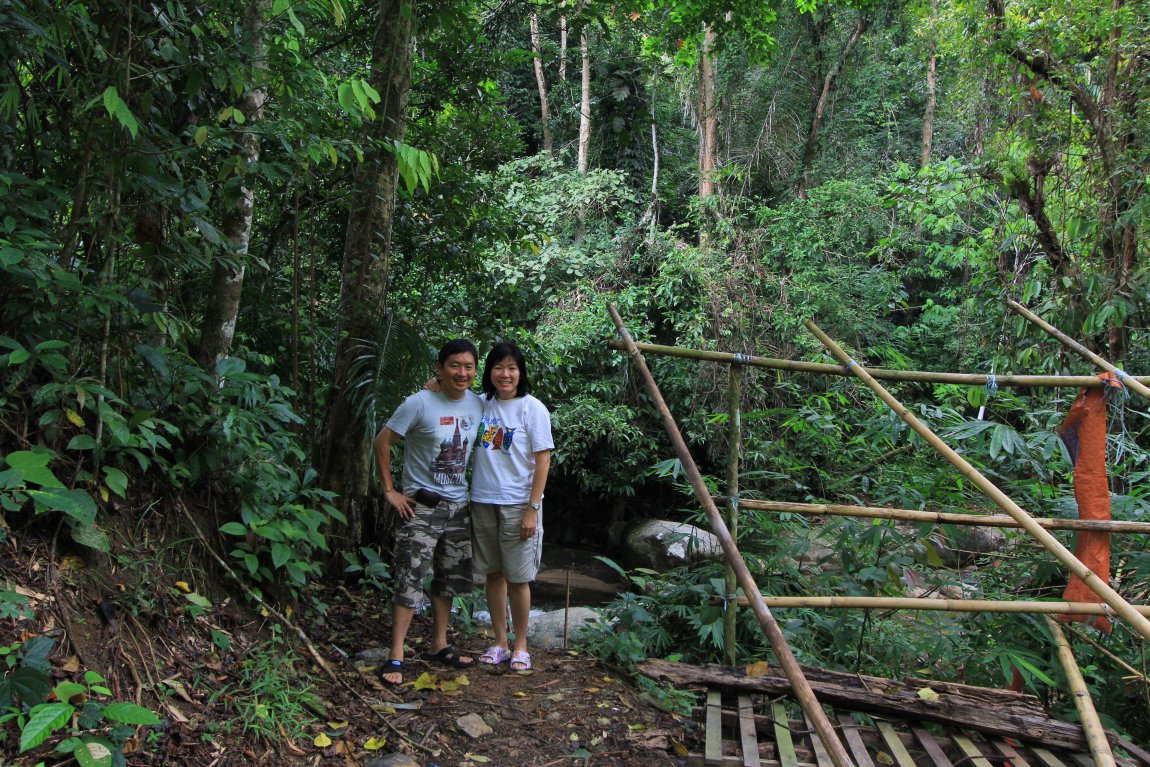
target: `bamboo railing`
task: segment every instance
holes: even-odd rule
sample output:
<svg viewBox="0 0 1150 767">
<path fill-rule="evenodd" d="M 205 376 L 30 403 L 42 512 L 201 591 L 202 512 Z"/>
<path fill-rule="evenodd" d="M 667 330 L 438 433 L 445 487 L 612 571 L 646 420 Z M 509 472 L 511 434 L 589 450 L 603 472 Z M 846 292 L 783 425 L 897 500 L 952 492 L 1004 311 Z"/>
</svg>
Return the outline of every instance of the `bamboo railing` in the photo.
<svg viewBox="0 0 1150 767">
<path fill-rule="evenodd" d="M 1042 388 L 1047 387 L 1094 388 L 1103 386 L 1103 382 L 1094 376 L 1006 375 L 995 375 L 924 371 L 903 371 L 878 368 L 867 368 L 875 379 L 908 382 L 956 384 L 982 386 L 992 383 L 997 386 Z M 668 356 L 728 364 L 737 364 L 768 369 L 825 375 L 850 376 L 849 372 L 839 365 L 780 359 L 724 352 L 701 350 L 634 342 L 639 351 Z M 608 347 L 620 350 L 625 348 L 621 341 L 608 341 Z M 1150 383 L 1150 377 L 1127 377 L 1137 382 Z"/>
<path fill-rule="evenodd" d="M 1022 305 L 1011 299 L 1007 299 L 1007 305 L 1013 310 L 1058 340 L 1068 348 L 1089 360 L 1098 367 L 1117 376 L 1121 383 L 1145 398 L 1150 399 L 1150 390 L 1144 384 L 1142 379 L 1134 378 L 1046 322 Z"/>
<path fill-rule="evenodd" d="M 968 514 L 879 507 L 773 501 L 739 498 L 739 507 L 744 509 L 817 516 L 840 516 L 888 519 L 919 523 L 950 524 L 966 526 L 1009 528 L 1021 528 L 1022 524 L 1009 515 Z M 1139 522 L 1119 520 L 1094 520 L 1050 518 L 1034 518 L 1034 522 L 1047 529 L 1123 533 L 1150 534 L 1150 522 Z"/>
<path fill-rule="evenodd" d="M 1012 601 L 915 597 L 831 596 L 762 596 L 763 601 L 768 607 L 780 609 L 807 608 L 833 608 L 930 611 L 949 612 L 981 612 L 994 613 L 1105 616 L 1113 616 L 1113 611 L 1105 603 L 1095 603 L 1059 601 L 1019 600 Z M 1131 606 L 1133 610 L 1144 616 L 1150 616 L 1150 606 Z M 738 597 L 738 604 L 742 606 L 749 604 L 743 597 Z"/>
<path fill-rule="evenodd" d="M 1103 726 L 1098 715 L 1084 679 L 1075 659 L 1071 648 L 1057 621 L 1047 615 L 1046 620 L 1056 647 L 1059 660 L 1070 686 L 1085 738 L 1096 767 L 1117 767 Z"/>
<path fill-rule="evenodd" d="M 630 355 L 634 366 L 641 376 L 662 420 L 697 499 L 704 509 L 723 550 L 728 564 L 734 571 L 784 671 L 797 700 L 827 751 L 835 767 L 854 767 L 852 762 L 803 673 L 780 628 L 766 605 L 750 572 L 715 505 L 680 432 L 642 355 L 636 347 L 620 316 L 612 304 L 608 304 L 607 308 Z"/>
<path fill-rule="evenodd" d="M 808 319 L 803 322 L 844 366 L 870 388 L 906 423 L 932 446 L 968 479 L 987 495 L 1083 582 L 1145 639 L 1150 639 L 1150 621 L 1096 574 L 1050 533 L 988 479 L 945 443 L 892 395 L 814 323 Z"/>
</svg>

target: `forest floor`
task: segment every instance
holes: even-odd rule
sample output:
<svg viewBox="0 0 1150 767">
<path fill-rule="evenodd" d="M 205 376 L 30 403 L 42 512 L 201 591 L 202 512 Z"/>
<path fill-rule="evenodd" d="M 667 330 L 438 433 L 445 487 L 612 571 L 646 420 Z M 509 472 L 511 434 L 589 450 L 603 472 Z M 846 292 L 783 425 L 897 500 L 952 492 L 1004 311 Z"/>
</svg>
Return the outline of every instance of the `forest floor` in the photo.
<svg viewBox="0 0 1150 767">
<path fill-rule="evenodd" d="M 343 586 L 326 587 L 317 595 L 327 607 L 322 621 L 297 614 L 286 622 L 238 608 L 235 600 L 218 600 L 202 611 L 193 610 L 181 583 L 170 583 L 159 573 L 134 582 L 122 564 L 111 569 L 73 557 L 52 556 L 48 546 L 7 537 L 0 540 L 0 584 L 30 599 L 31 616 L 0 615 L 0 642 L 18 644 L 4 649 L 8 671 L 0 663 L 0 691 L 19 659 L 19 644 L 44 635 L 52 639 L 51 682 L 83 681 L 86 671 L 100 674 L 108 691 L 92 698 L 139 703 L 159 714 L 161 725 L 138 728 L 123 747 L 127 765 L 179 765 L 183 767 L 367 765 L 391 753 L 407 753 L 419 767 L 526 766 L 662 767 L 682 764 L 685 753 L 699 751 L 697 728 L 689 719 L 664 711 L 619 671 L 578 650 L 532 650 L 534 669 L 515 673 L 506 665 L 458 670 L 420 660 L 430 629 L 430 617 L 417 614 L 409 635 L 404 685 L 386 688 L 378 678 L 390 630 L 390 605 L 376 592 L 354 592 Z M 13 718 L 0 725 L 0 765 L 57 764 L 68 756 L 47 752 L 70 734 L 110 734 L 105 723 L 84 731 L 77 720 L 60 725 L 43 745 L 19 755 L 19 723 Z M 477 658 L 490 641 L 475 627 L 452 633 L 451 640 L 463 653 Z M 471 713 L 492 731 L 475 738 L 459 721 Z M 139 553 L 141 568 L 151 565 L 147 553 Z"/>
</svg>

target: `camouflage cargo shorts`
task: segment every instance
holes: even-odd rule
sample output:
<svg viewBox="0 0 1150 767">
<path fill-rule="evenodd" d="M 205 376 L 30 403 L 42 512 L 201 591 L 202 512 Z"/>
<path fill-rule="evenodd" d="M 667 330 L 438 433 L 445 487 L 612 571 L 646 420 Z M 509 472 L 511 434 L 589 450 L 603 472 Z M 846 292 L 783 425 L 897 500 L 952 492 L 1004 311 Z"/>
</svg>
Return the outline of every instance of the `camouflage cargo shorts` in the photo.
<svg viewBox="0 0 1150 767">
<path fill-rule="evenodd" d="M 404 521 L 396 535 L 394 578 L 395 604 L 416 609 L 424 595 L 423 584 L 430 568 L 433 574 L 429 592 L 432 596 L 454 596 L 471 593 L 472 585 L 472 554 L 469 504 L 442 501 L 434 508 L 414 503 L 415 517 Z"/>
</svg>

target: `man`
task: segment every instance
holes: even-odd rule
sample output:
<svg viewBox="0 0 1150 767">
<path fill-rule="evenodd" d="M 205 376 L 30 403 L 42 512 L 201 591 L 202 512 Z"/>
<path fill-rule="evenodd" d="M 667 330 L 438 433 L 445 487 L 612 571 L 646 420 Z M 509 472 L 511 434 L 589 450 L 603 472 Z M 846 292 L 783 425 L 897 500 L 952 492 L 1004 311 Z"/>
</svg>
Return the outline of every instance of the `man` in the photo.
<svg viewBox="0 0 1150 767">
<path fill-rule="evenodd" d="M 477 350 L 466 340 L 452 340 L 443 346 L 435 363 L 441 391 L 423 390 L 405 399 L 373 441 L 378 472 L 387 501 L 403 519 L 397 534 L 394 572 L 395 594 L 392 611 L 393 627 L 389 658 L 380 676 L 386 685 L 397 685 L 403 682 L 404 643 L 416 609 L 423 595 L 423 581 L 430 567 L 433 571 L 430 595 L 433 615 L 433 629 L 429 650 L 422 657 L 460 669 L 474 664 L 474 660 L 460 655 L 447 641 L 447 631 L 453 597 L 472 591 L 472 560 L 468 489 L 465 475 L 482 412 L 480 398 L 470 390 L 476 374 Z M 401 439 L 405 440 L 402 493 L 393 484 L 391 469 L 391 446 Z"/>
</svg>

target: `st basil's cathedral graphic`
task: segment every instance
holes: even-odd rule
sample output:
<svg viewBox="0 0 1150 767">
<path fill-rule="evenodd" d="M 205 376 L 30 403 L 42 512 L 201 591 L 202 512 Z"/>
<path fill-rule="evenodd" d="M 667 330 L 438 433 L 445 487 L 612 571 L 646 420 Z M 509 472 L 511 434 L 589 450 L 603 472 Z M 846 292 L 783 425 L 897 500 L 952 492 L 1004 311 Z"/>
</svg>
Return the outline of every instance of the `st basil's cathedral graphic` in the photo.
<svg viewBox="0 0 1150 767">
<path fill-rule="evenodd" d="M 469 446 L 469 440 L 462 437 L 458 417 L 455 421 L 454 432 L 450 440 L 444 440 L 440 445 L 439 453 L 431 465 L 431 471 L 434 478 L 437 482 L 446 485 L 463 483 Z"/>
</svg>

